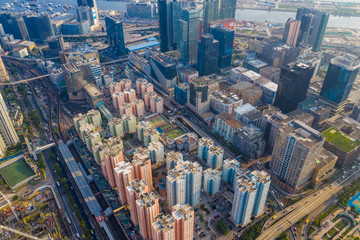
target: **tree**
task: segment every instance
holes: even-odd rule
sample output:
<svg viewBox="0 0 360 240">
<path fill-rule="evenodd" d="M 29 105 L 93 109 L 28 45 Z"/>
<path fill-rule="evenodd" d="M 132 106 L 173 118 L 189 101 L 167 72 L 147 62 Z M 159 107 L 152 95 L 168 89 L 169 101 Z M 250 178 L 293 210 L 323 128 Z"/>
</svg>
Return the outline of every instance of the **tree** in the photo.
<svg viewBox="0 0 360 240">
<path fill-rule="evenodd" d="M 223 221 L 222 220 L 218 220 L 217 225 L 218 228 L 223 235 L 227 235 L 229 232 L 229 228 L 227 224 Z"/>
<path fill-rule="evenodd" d="M 288 240 L 288 238 L 286 232 L 282 232 L 282 234 L 276 239 L 279 240 Z"/>
<path fill-rule="evenodd" d="M 20 196 L 16 195 L 11 199 L 14 201 L 18 200 L 20 198 L 18 197 Z"/>
</svg>

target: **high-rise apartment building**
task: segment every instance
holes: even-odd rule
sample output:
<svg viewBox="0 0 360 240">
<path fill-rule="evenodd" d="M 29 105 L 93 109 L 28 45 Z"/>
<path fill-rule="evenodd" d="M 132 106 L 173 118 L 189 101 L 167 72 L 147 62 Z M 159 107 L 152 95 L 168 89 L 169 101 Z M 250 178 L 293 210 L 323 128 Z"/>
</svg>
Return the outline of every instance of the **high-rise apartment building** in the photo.
<svg viewBox="0 0 360 240">
<path fill-rule="evenodd" d="M 167 153 L 166 160 L 166 170 L 168 171 L 175 168 L 177 165 L 182 164 L 183 164 L 183 155 L 179 152 L 171 151 Z"/>
<path fill-rule="evenodd" d="M 187 64 L 197 64 L 198 50 L 199 31 L 200 21 L 200 16 L 199 18 L 200 11 L 195 8 L 188 8 L 182 10 L 181 15 L 181 19 L 178 20 L 178 24 L 179 28 L 178 31 L 178 50 L 180 54 L 180 59 L 182 63 Z"/>
<path fill-rule="evenodd" d="M 193 238 L 194 230 L 193 232 L 194 224 L 194 209 L 188 204 L 178 204 L 172 207 L 172 215 L 174 219 L 175 223 L 175 240 L 192 240 Z"/>
<path fill-rule="evenodd" d="M 1 94 L 0 95 L 0 131 L 1 135 L 5 142 L 6 146 L 16 145 L 19 141 L 19 139 L 14 128 L 11 120 L 9 116 L 8 110 L 4 100 Z M 3 145 L 2 142 L 1 145 Z"/>
<path fill-rule="evenodd" d="M 149 193 L 145 192 L 143 194 L 139 195 L 139 200 L 136 200 L 138 217 L 139 223 L 139 227 L 140 233 L 143 239 L 153 239 L 153 232 L 152 225 L 156 216 L 159 214 L 159 200 L 155 193 L 153 192 Z"/>
<path fill-rule="evenodd" d="M 198 60 L 198 64 L 199 74 L 200 76 L 209 75 L 215 73 L 216 73 L 217 69 L 213 66 L 217 66 L 218 64 L 219 45 L 219 41 L 215 40 L 213 35 L 209 34 L 203 34 L 199 43 Z"/>
<path fill-rule="evenodd" d="M 123 27 L 122 22 L 118 21 L 111 17 L 107 16 L 106 18 L 105 16 L 105 22 L 106 26 L 107 36 L 109 40 L 109 45 L 115 49 L 116 53 L 120 56 L 126 54 L 125 43 L 124 38 Z"/>
<path fill-rule="evenodd" d="M 280 79 L 278 84 L 278 88 L 275 100 L 275 104 L 283 113 L 287 113 L 297 109 L 297 104 L 304 100 L 305 100 L 310 81 L 313 74 L 314 68 L 311 66 L 302 63 L 294 62 L 281 69 Z"/>
<path fill-rule="evenodd" d="M 251 216 L 258 216 L 262 214 L 264 209 L 265 204 L 271 181 L 270 179 L 270 175 L 263 171 L 255 171 L 253 172 L 245 172 L 242 174 L 238 174 L 241 176 L 236 180 L 235 187 L 234 199 L 231 213 L 231 217 L 232 221 L 236 224 L 246 225 L 250 222 Z"/>
<path fill-rule="evenodd" d="M 208 194 L 214 195 L 215 194 L 220 191 L 221 179 L 221 173 L 219 170 L 210 168 L 204 171 L 203 181 L 204 191 Z"/>
<path fill-rule="evenodd" d="M 286 183 L 291 188 L 296 190 L 307 182 L 311 177 L 321 150 L 324 143 L 324 139 L 320 133 L 303 123 L 297 120 L 290 121 L 276 131 L 275 142 L 270 163 L 270 169 L 281 181 Z"/>
<path fill-rule="evenodd" d="M 1 57 L 0 58 L 0 82 L 5 82 L 10 80 L 8 72 L 5 66 Z"/>
<path fill-rule="evenodd" d="M 237 170 L 240 169 L 240 162 L 235 159 L 226 159 L 223 164 L 222 179 L 223 180 L 227 183 L 234 183 L 235 175 Z"/>
<path fill-rule="evenodd" d="M 334 109 L 336 113 L 344 111 L 345 104 L 353 87 L 354 82 L 358 74 L 360 67 L 360 58 L 352 55 L 347 54 L 347 55 L 336 57 L 332 59 L 329 65 L 328 69 L 320 94 L 323 100 Z"/>
<path fill-rule="evenodd" d="M 203 160 L 208 159 L 208 152 L 211 146 L 215 145 L 214 144 L 213 140 L 210 138 L 200 138 L 198 144 L 198 152 L 197 156 L 201 159 Z"/>
<path fill-rule="evenodd" d="M 149 192 L 150 191 L 152 191 L 153 187 L 152 176 L 151 161 L 149 157 L 149 150 L 145 148 L 137 148 L 135 153 L 133 157 L 132 164 L 134 168 L 135 178 L 139 179 L 140 180 L 144 179 L 148 185 Z"/>
<path fill-rule="evenodd" d="M 152 222 L 153 234 L 153 240 L 171 240 L 175 239 L 175 222 L 172 216 L 170 215 L 165 215 L 161 212 L 160 214 L 156 216 L 153 223 Z"/>
<path fill-rule="evenodd" d="M 160 142 L 151 142 L 148 147 L 149 153 L 150 158 L 152 163 L 159 164 L 160 164 L 163 162 L 164 158 L 164 145 Z"/>
<path fill-rule="evenodd" d="M 126 190 L 128 185 L 129 187 L 130 185 L 130 181 L 134 179 L 135 179 L 135 175 L 133 165 L 129 162 L 123 161 L 118 163 L 114 170 L 114 173 L 116 182 L 116 186 L 118 190 L 119 198 L 122 204 L 127 204 L 129 201 L 128 196 Z"/>
<path fill-rule="evenodd" d="M 101 161 L 101 166 L 103 170 L 103 173 L 106 178 L 111 186 L 115 188 L 116 183 L 114 171 L 114 169 L 117 165 L 119 162 L 124 161 L 123 152 L 121 147 L 116 145 L 115 146 L 111 146 L 105 151 L 103 161 Z"/>
<path fill-rule="evenodd" d="M 22 15 L 18 13 L 2 13 L 0 16 L 0 22 L 2 25 L 5 31 L 5 33 L 13 35 L 15 39 L 28 40 L 29 40 L 29 35 Z"/>
<path fill-rule="evenodd" d="M 296 20 L 300 20 L 301 22 L 300 30 L 297 42 L 298 45 L 303 44 L 308 44 L 312 46 L 314 51 L 319 51 L 326 29 L 329 17 L 328 13 L 315 9 L 311 9 L 302 7 L 297 10 Z"/>
<path fill-rule="evenodd" d="M 201 185 L 202 175 L 202 166 L 197 162 L 195 162 L 185 161 L 182 166 L 184 172 L 186 177 L 186 196 L 185 203 L 187 203 L 191 205 L 191 206 L 195 206 L 199 204 L 200 202 Z"/>
<path fill-rule="evenodd" d="M 177 167 L 175 167 L 175 168 L 168 171 L 166 179 L 167 201 L 167 202 L 169 209 L 178 204 L 185 204 L 186 196 L 186 178 L 185 174 L 181 168 Z"/>
<path fill-rule="evenodd" d="M 220 26 L 211 27 L 209 33 L 213 35 L 215 39 L 219 41 L 218 65 L 218 68 L 220 72 L 222 72 L 227 69 L 231 68 L 231 62 L 233 47 L 234 39 L 234 35 L 235 31 L 229 28 L 219 25 Z"/>
<path fill-rule="evenodd" d="M 294 20 L 293 18 L 289 18 L 285 25 L 285 27 L 283 37 L 283 42 L 289 46 L 294 47 L 296 46 L 300 28 L 301 22 L 300 20 Z"/>
<path fill-rule="evenodd" d="M 129 187 L 128 185 L 126 189 L 129 202 L 128 201 L 131 217 L 131 219 L 135 226 L 138 226 L 139 224 L 138 214 L 137 209 L 136 201 L 140 199 L 139 196 L 145 192 L 149 192 L 147 183 L 143 180 L 139 181 L 138 179 L 134 179 L 129 182 Z"/>
<path fill-rule="evenodd" d="M 209 111 L 210 107 L 210 98 L 209 83 L 210 79 L 206 77 L 201 77 L 190 80 L 189 85 L 188 96 L 188 100 L 187 102 L 190 109 L 199 114 Z"/>
<path fill-rule="evenodd" d="M 209 147 L 207 155 L 207 164 L 210 168 L 214 169 L 218 169 L 222 167 L 224 150 L 222 147 L 215 145 Z"/>
</svg>

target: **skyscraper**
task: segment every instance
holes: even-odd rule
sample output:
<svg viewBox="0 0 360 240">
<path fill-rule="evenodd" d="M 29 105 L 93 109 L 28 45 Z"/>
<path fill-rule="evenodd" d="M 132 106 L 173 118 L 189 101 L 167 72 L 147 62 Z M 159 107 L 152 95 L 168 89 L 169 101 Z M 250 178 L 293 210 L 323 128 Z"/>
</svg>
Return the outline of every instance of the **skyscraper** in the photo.
<svg viewBox="0 0 360 240">
<path fill-rule="evenodd" d="M 180 60 L 185 64 L 197 64 L 198 50 L 199 31 L 200 23 L 200 16 L 199 18 L 200 11 L 195 8 L 188 8 L 182 10 L 181 19 L 178 20 L 178 27 L 179 25 L 178 34 L 178 48 L 180 55 Z"/>
<path fill-rule="evenodd" d="M 181 18 L 181 1 L 173 0 L 158 0 L 159 16 L 159 30 L 161 42 L 160 43 L 160 51 L 165 52 L 177 49 L 177 34 L 178 24 L 177 20 Z"/>
<path fill-rule="evenodd" d="M 201 185 L 202 177 L 202 166 L 197 162 L 195 162 L 185 161 L 182 167 L 186 177 L 186 201 L 184 201 L 192 206 L 197 206 L 200 202 Z"/>
<path fill-rule="evenodd" d="M 134 168 L 135 177 L 140 180 L 144 179 L 148 185 L 149 192 L 150 191 L 152 191 L 153 187 L 152 177 L 151 162 L 150 158 L 149 157 L 149 152 L 147 149 L 143 148 L 138 148 L 134 155 L 132 162 L 132 164 Z M 144 151 L 139 151 L 142 150 Z"/>
<path fill-rule="evenodd" d="M 29 36 L 32 41 L 39 41 L 37 40 L 44 41 L 50 37 L 55 36 L 54 30 L 50 20 L 50 16 L 46 13 L 42 13 L 40 14 L 34 14 L 26 15 L 23 17 Z"/>
<path fill-rule="evenodd" d="M 156 216 L 153 223 L 152 222 L 153 234 L 153 239 L 156 240 L 171 240 L 175 239 L 175 223 L 173 217 L 170 215 L 165 215 L 161 212 L 160 214 Z"/>
<path fill-rule="evenodd" d="M 208 33 L 210 25 L 210 23 L 216 21 L 226 19 L 235 19 L 236 0 L 206 0 L 207 1 L 204 1 L 203 26 L 203 31 L 204 33 Z"/>
<path fill-rule="evenodd" d="M 207 155 L 207 164 L 210 168 L 217 169 L 221 168 L 222 166 L 224 149 L 222 147 L 215 145 L 209 147 Z"/>
<path fill-rule="evenodd" d="M 111 17 L 107 16 L 106 15 L 105 20 L 107 34 L 107 38 L 108 36 L 110 46 L 114 48 L 116 50 L 116 54 L 118 55 L 122 55 L 126 54 L 124 38 L 122 22 L 118 21 Z"/>
<path fill-rule="evenodd" d="M 29 40 L 29 35 L 23 18 L 21 14 L 17 13 L 2 13 L 0 16 L 0 21 L 3 26 L 5 33 L 13 35 L 15 39 L 28 40 Z"/>
<path fill-rule="evenodd" d="M 258 216 L 262 214 L 264 209 L 265 204 L 271 181 L 270 179 L 270 175 L 264 171 L 255 171 L 251 172 L 244 172 L 243 174 L 239 174 L 240 176 L 235 183 L 235 189 L 233 205 L 232 204 L 231 218 L 235 224 L 245 225 L 250 222 L 251 216 Z"/>
<path fill-rule="evenodd" d="M 116 183 L 116 186 L 118 190 L 119 198 L 122 204 L 127 204 L 128 202 L 128 196 L 126 190 L 128 185 L 129 187 L 130 185 L 130 181 L 136 178 L 135 177 L 133 166 L 129 162 L 123 161 L 119 162 L 114 170 L 115 179 Z"/>
<path fill-rule="evenodd" d="M 294 18 L 289 18 L 285 25 L 285 27 L 283 37 L 283 42 L 289 46 L 294 47 L 296 46 L 300 28 L 301 22 L 302 21 L 296 20 L 292 19 Z"/>
<path fill-rule="evenodd" d="M 210 27 L 210 34 L 212 34 L 213 35 L 215 39 L 219 41 L 218 67 L 219 71 L 221 72 L 231 67 L 231 62 L 232 54 L 234 39 L 234 30 L 221 26 Z"/>
<path fill-rule="evenodd" d="M 208 152 L 211 146 L 213 146 L 214 143 L 212 139 L 210 138 L 200 138 L 198 142 L 198 153 L 197 155 L 200 159 L 205 160 L 208 158 Z"/>
<path fill-rule="evenodd" d="M 313 75 L 314 67 L 307 65 L 302 63 L 294 62 L 281 69 L 280 79 L 279 81 L 278 88 L 275 100 L 275 104 L 283 113 L 287 113 L 297 109 L 297 105 L 306 98 L 306 95 L 312 75 Z"/>
<path fill-rule="evenodd" d="M 225 19 L 230 18 L 234 19 L 235 17 L 236 5 L 236 0 L 220 0 L 219 18 L 220 19 Z"/>
<path fill-rule="evenodd" d="M 64 41 L 63 36 L 53 36 L 46 39 L 46 41 L 49 47 L 50 53 L 52 55 L 58 55 L 60 51 L 63 51 L 64 49 L 64 45 L 65 45 Z"/>
<path fill-rule="evenodd" d="M 175 240 L 191 240 L 193 239 L 194 217 L 194 209 L 188 204 L 176 204 L 172 209 L 172 215 L 175 221 Z"/>
<path fill-rule="evenodd" d="M 293 120 L 282 127 L 276 130 L 275 137 L 275 142 L 270 163 L 270 169 L 281 181 L 286 183 L 285 188 L 290 187 L 289 191 L 296 192 L 298 188 L 305 184 L 311 177 L 324 142 L 324 138 L 322 137 L 321 133 L 313 129 L 302 122 L 297 120 Z"/>
<path fill-rule="evenodd" d="M 190 80 L 189 84 L 189 88 L 187 96 L 188 96 L 188 100 L 187 102 L 189 107 L 194 111 L 199 114 L 209 111 L 210 107 L 210 102 L 209 83 L 210 79 L 206 77 L 201 77 Z"/>
<path fill-rule="evenodd" d="M 219 41 L 215 40 L 213 35 L 209 34 L 203 34 L 201 37 L 201 41 L 199 42 L 198 63 L 199 74 L 200 76 L 209 75 L 215 73 L 216 73 L 217 69 L 213 66 L 217 66 L 218 64 L 219 45 Z"/>
<path fill-rule="evenodd" d="M 347 54 L 347 55 L 336 57 L 331 60 L 320 94 L 321 97 L 330 105 L 343 111 L 345 103 L 348 98 L 353 86 L 355 80 L 360 68 L 360 59 L 355 56 Z"/>
<path fill-rule="evenodd" d="M 172 207 L 178 204 L 185 204 L 186 190 L 186 180 L 185 175 L 181 168 L 175 167 L 175 168 L 169 171 L 168 171 L 166 179 L 167 201 L 167 202 L 169 209 L 172 209 Z"/>
<path fill-rule="evenodd" d="M 329 14 L 325 12 L 319 10 L 306 8 L 302 7 L 297 10 L 296 20 L 301 20 L 300 32 L 298 38 L 297 44 L 308 44 L 312 46 L 314 51 L 319 51 L 327 25 L 329 17 Z"/>
<path fill-rule="evenodd" d="M 153 232 L 152 225 L 154 221 L 154 219 L 159 213 L 159 200 L 155 193 L 154 192 L 148 193 L 146 192 L 140 195 L 139 196 L 139 200 L 136 200 L 137 210 L 139 223 L 139 227 L 140 233 L 143 239 L 152 239 L 153 237 Z"/>
<path fill-rule="evenodd" d="M 9 116 L 8 110 L 4 100 L 1 94 L 0 95 L 0 132 L 7 146 L 14 145 L 18 143 L 19 139 L 14 128 L 11 120 Z"/>
<path fill-rule="evenodd" d="M 0 58 L 0 82 L 5 82 L 10 80 L 8 72 L 5 66 L 1 57 Z"/>
<path fill-rule="evenodd" d="M 78 6 L 81 7 L 89 7 L 84 9 L 86 9 L 86 11 L 88 11 L 90 19 L 87 19 L 85 20 L 89 20 L 90 26 L 98 25 L 99 23 L 98 9 L 97 8 L 96 0 L 78 0 Z"/>
</svg>

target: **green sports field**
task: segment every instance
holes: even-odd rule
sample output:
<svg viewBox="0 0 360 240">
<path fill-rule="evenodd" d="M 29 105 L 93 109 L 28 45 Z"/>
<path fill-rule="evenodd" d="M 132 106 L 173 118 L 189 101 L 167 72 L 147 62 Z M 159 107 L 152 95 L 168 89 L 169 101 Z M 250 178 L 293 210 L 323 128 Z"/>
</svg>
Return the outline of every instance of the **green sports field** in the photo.
<svg viewBox="0 0 360 240">
<path fill-rule="evenodd" d="M 25 159 L 21 159 L 7 166 L 0 169 L 0 173 L 9 185 L 12 187 L 19 183 L 20 182 L 34 175 L 35 175 L 31 168 L 30 167 L 25 161 Z"/>
</svg>

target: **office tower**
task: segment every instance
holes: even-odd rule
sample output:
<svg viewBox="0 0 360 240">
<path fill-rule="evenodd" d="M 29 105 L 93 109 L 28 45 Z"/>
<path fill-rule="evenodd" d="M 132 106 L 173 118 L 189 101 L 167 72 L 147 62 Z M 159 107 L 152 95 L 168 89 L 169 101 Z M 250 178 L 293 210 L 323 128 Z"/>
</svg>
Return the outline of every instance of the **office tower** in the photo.
<svg viewBox="0 0 360 240">
<path fill-rule="evenodd" d="M 176 84 L 174 88 L 174 99 L 180 104 L 184 106 L 187 101 L 188 87 L 190 86 L 186 83 L 178 83 L 180 84 Z"/>
<path fill-rule="evenodd" d="M 254 182 L 250 179 L 248 178 L 240 178 L 237 182 L 235 188 L 234 198 L 232 208 L 231 215 L 231 219 L 235 222 L 233 223 L 237 224 L 245 225 L 250 222 L 250 220 L 252 213 L 256 192 L 256 186 Z"/>
<path fill-rule="evenodd" d="M 166 160 L 166 170 L 168 171 L 175 168 L 178 165 L 183 164 L 183 155 L 179 152 L 171 151 L 167 153 Z"/>
<path fill-rule="evenodd" d="M 310 81 L 313 74 L 314 68 L 308 65 L 301 63 L 296 62 L 287 65 L 281 69 L 280 79 L 279 81 L 278 88 L 275 100 L 275 104 L 283 113 L 287 113 L 292 111 L 296 109 L 298 104 L 302 101 L 305 100 Z"/>
<path fill-rule="evenodd" d="M 175 223 L 175 240 L 192 240 L 194 232 L 193 233 L 194 223 L 194 209 L 188 204 L 178 204 L 172 207 L 172 215 L 174 219 Z"/>
<path fill-rule="evenodd" d="M 46 43 L 47 42 L 50 52 L 51 55 L 58 55 L 61 50 L 62 52 L 65 48 L 64 47 L 64 41 L 63 36 L 53 36 L 46 39 Z"/>
<path fill-rule="evenodd" d="M 84 35 L 90 33 L 91 29 L 90 27 L 90 23 L 88 20 L 84 20 L 80 22 L 78 22 L 75 20 L 71 20 L 61 25 L 61 33 L 64 35 Z"/>
<path fill-rule="evenodd" d="M 156 240 L 171 240 L 175 239 L 175 223 L 173 217 L 170 215 L 165 215 L 161 212 L 160 214 L 156 216 L 153 223 L 152 222 L 153 232 L 153 239 Z"/>
<path fill-rule="evenodd" d="M 320 152 L 324 143 L 324 139 L 319 132 L 309 127 L 305 123 L 296 120 L 289 122 L 275 132 L 275 142 L 270 163 L 270 169 L 281 181 L 286 183 L 291 189 L 294 189 L 293 192 L 306 183 L 311 177 Z"/>
<path fill-rule="evenodd" d="M 0 58 L 0 82 L 6 82 L 10 80 L 8 72 L 5 66 L 1 57 Z"/>
<path fill-rule="evenodd" d="M 348 54 L 347 55 L 336 57 L 332 59 L 329 65 L 327 73 L 321 90 L 320 95 L 325 102 L 333 108 L 335 108 L 337 113 L 343 111 L 345 107 L 345 104 L 353 87 L 354 82 L 356 78 L 360 68 L 360 60 L 358 57 Z"/>
<path fill-rule="evenodd" d="M 181 168 L 177 167 L 173 169 L 168 171 L 166 179 L 167 201 L 167 202 L 169 209 L 172 209 L 172 207 L 178 204 L 185 204 L 186 196 L 186 179 L 185 174 Z"/>
<path fill-rule="evenodd" d="M 235 19 L 236 4 L 236 0 L 221 0 L 220 3 L 219 15 L 219 19 L 229 19 L 227 18 Z"/>
<path fill-rule="evenodd" d="M 199 76 L 208 75 L 215 73 L 216 73 L 217 69 L 213 66 L 217 66 L 218 64 L 219 45 L 219 41 L 215 40 L 212 34 L 204 34 L 201 36 L 201 40 L 199 43 L 198 62 Z"/>
<path fill-rule="evenodd" d="M 134 168 L 135 177 L 140 180 L 144 179 L 148 186 L 149 191 L 152 191 L 153 187 L 152 176 L 151 161 L 149 157 L 149 150 L 145 148 L 137 148 L 136 152 L 135 152 L 133 157 L 132 164 Z"/>
<path fill-rule="evenodd" d="M 227 183 L 231 183 L 233 184 L 234 182 L 236 171 L 240 169 L 240 162 L 235 159 L 226 159 L 223 164 L 222 179 L 224 181 Z"/>
<path fill-rule="evenodd" d="M 109 40 L 109 45 L 115 49 L 117 55 L 121 56 L 122 55 L 126 54 L 124 36 L 122 22 L 118 21 L 111 17 L 107 16 L 106 18 L 105 16 L 105 22 L 106 26 L 107 36 Z"/>
<path fill-rule="evenodd" d="M 29 36 L 32 41 L 45 41 L 46 39 L 55 35 L 52 24 L 51 25 L 50 16 L 46 13 L 42 13 L 40 14 L 36 14 L 26 15 L 23 17 Z"/>
<path fill-rule="evenodd" d="M 205 160 L 208 158 L 208 152 L 211 146 L 213 146 L 214 143 L 212 139 L 210 138 L 200 138 L 198 144 L 198 153 L 197 155 L 200 159 Z"/>
<path fill-rule="evenodd" d="M 140 233 L 143 239 L 153 239 L 153 234 L 152 225 L 154 221 L 155 215 L 156 217 L 159 213 L 159 200 L 155 193 L 153 192 L 149 193 L 145 192 L 144 193 L 139 195 L 139 200 L 136 200 L 137 210 L 139 223 L 139 227 Z"/>
<path fill-rule="evenodd" d="M 0 24 L 0 36 L 2 37 L 6 35 L 5 32 L 5 31 L 2 24 Z"/>
<path fill-rule="evenodd" d="M 13 35 L 15 39 L 28 40 L 29 40 L 29 35 L 23 18 L 21 14 L 17 13 L 2 13 L 0 16 L 0 21 L 4 29 L 5 33 Z"/>
<path fill-rule="evenodd" d="M 221 26 L 210 27 L 210 34 L 212 34 L 213 35 L 215 39 L 219 41 L 218 65 L 218 68 L 220 72 L 222 72 L 227 69 L 231 67 L 231 62 L 233 46 L 234 38 L 234 30 Z"/>
<path fill-rule="evenodd" d="M 222 166 L 224 149 L 222 147 L 215 145 L 209 147 L 207 155 L 207 164 L 210 168 L 217 169 L 221 168 Z"/>
<path fill-rule="evenodd" d="M 159 33 L 161 41 L 160 42 L 160 49 L 162 52 L 166 52 L 172 50 L 174 50 L 173 39 L 172 9 L 172 5 L 173 1 L 171 0 L 158 0 L 159 22 Z"/>
<path fill-rule="evenodd" d="M 116 186 L 118 190 L 119 198 L 120 202 L 123 204 L 127 204 L 129 201 L 126 190 L 129 185 L 131 180 L 135 179 L 135 175 L 133 165 L 129 162 L 123 161 L 118 163 L 114 170 L 114 173 L 116 182 Z"/>
<path fill-rule="evenodd" d="M 199 114 L 209 111 L 210 107 L 210 102 L 209 83 L 210 79 L 206 77 L 198 77 L 200 78 L 193 79 L 189 82 L 188 99 L 187 103 L 190 109 Z"/>
<path fill-rule="evenodd" d="M 143 180 L 134 179 L 129 182 L 129 187 L 128 185 L 126 189 L 129 202 L 128 201 L 131 217 L 131 219 L 135 226 L 138 226 L 139 224 L 138 214 L 137 209 L 136 201 L 140 199 L 139 196 L 145 192 L 149 192 L 147 183 Z"/>
<path fill-rule="evenodd" d="M 89 16 L 90 18 L 85 20 L 89 20 L 90 25 L 93 26 L 95 25 L 96 27 L 99 23 L 99 19 L 97 6 L 96 1 L 97 0 L 78 0 L 78 7 L 88 7 L 87 10 L 89 12 Z"/>
<path fill-rule="evenodd" d="M 200 11 L 195 8 L 188 8 L 182 10 L 182 18 L 178 20 L 179 27 L 178 32 L 178 50 L 180 54 L 180 59 L 182 63 L 191 65 L 197 63 L 198 51 L 199 30 L 200 20 L 199 15 Z"/>
<path fill-rule="evenodd" d="M 164 158 L 164 145 L 160 142 L 151 142 L 148 147 L 149 153 L 150 158 L 152 163 L 159 164 L 160 164 L 163 162 Z"/>
<path fill-rule="evenodd" d="M 303 44 L 308 44 L 312 46 L 314 51 L 319 51 L 327 25 L 329 17 L 329 14 L 325 12 L 319 10 L 306 8 L 302 7 L 297 10 L 296 20 L 302 21 L 301 22 L 300 30 L 297 42 L 298 45 Z"/>
<path fill-rule="evenodd" d="M 152 52 L 154 53 L 150 58 L 149 60 L 151 68 L 151 76 L 159 82 L 162 86 L 162 87 L 167 89 L 173 87 L 174 87 L 177 82 L 177 71 L 178 61 L 175 59 L 163 53 L 159 52 Z"/>
<path fill-rule="evenodd" d="M 292 47 L 296 47 L 297 41 L 301 23 L 301 21 L 297 20 L 292 19 L 294 18 L 289 18 L 285 25 L 283 37 L 283 43 L 287 44 L 287 45 Z"/>
<path fill-rule="evenodd" d="M 260 216 L 263 212 L 267 196 L 271 181 L 270 179 L 270 175 L 264 171 L 254 171 L 252 172 L 244 172 L 240 174 L 238 179 L 236 180 L 235 187 L 234 199 L 231 214 L 231 218 L 234 223 L 237 224 L 245 225 L 250 222 L 251 216 Z"/>
<path fill-rule="evenodd" d="M 204 191 L 208 194 L 214 195 L 216 193 L 220 191 L 221 179 L 221 173 L 219 170 L 210 168 L 206 170 L 205 169 L 204 174 L 203 181 Z"/>
<path fill-rule="evenodd" d="M 19 141 L 19 139 L 14 128 L 11 120 L 9 116 L 8 110 L 4 100 L 1 94 L 0 95 L 0 132 L 6 144 L 6 146 L 16 145 Z"/>
<path fill-rule="evenodd" d="M 252 172 L 251 173 L 251 179 L 255 182 L 256 188 L 256 193 L 252 215 L 258 216 L 262 214 L 264 210 L 264 208 L 266 201 L 268 192 L 271 184 L 270 175 L 264 171 L 260 171 L 256 170 Z"/>
<path fill-rule="evenodd" d="M 208 33 L 209 32 L 210 22 L 213 22 L 219 20 L 220 2 L 219 0 L 206 0 L 204 1 L 203 14 L 203 31 L 204 33 Z"/>
</svg>

